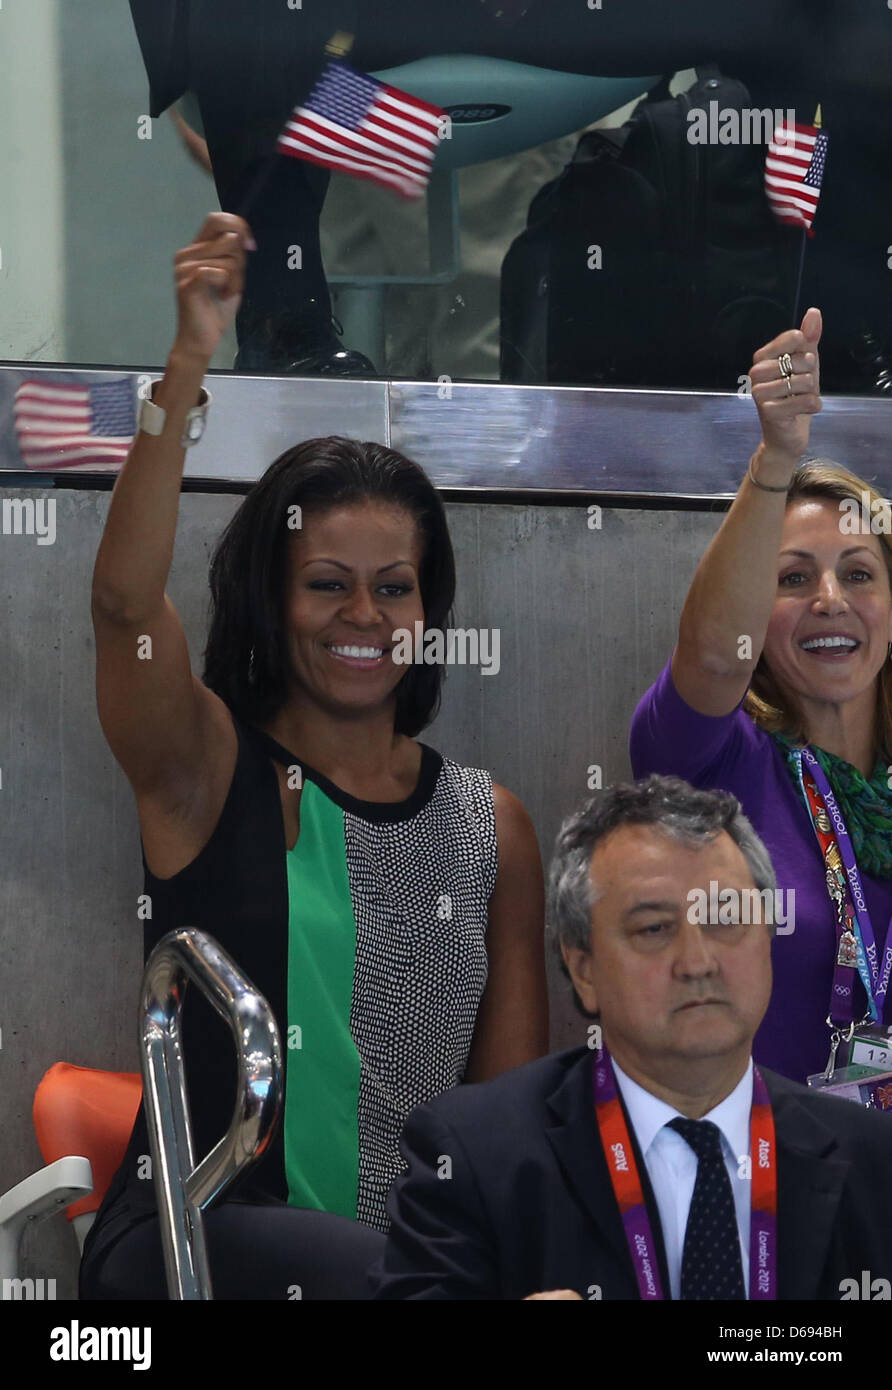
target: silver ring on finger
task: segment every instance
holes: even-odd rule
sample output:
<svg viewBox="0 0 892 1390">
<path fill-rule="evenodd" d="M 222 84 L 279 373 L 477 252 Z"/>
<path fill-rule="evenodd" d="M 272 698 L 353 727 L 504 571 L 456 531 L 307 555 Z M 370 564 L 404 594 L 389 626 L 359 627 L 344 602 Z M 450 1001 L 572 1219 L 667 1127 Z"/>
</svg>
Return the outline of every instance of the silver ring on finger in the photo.
<svg viewBox="0 0 892 1390">
<path fill-rule="evenodd" d="M 793 366 L 792 359 L 789 353 L 784 353 L 778 357 L 778 361 L 781 373 L 784 378 L 788 378 L 792 376 L 793 372 Z"/>
<path fill-rule="evenodd" d="M 787 376 L 785 378 L 785 383 L 787 388 L 788 396 L 792 396 L 794 393 L 791 377 Z"/>
</svg>

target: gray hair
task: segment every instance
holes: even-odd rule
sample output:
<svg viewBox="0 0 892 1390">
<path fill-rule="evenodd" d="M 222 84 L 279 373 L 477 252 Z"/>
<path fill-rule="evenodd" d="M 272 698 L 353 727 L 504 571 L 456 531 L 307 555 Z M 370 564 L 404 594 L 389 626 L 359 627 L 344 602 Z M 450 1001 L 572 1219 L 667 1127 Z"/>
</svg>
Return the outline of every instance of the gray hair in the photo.
<svg viewBox="0 0 892 1390">
<path fill-rule="evenodd" d="M 621 825 L 649 825 L 692 849 L 710 844 L 724 829 L 743 854 L 758 890 L 776 890 L 776 878 L 768 851 L 743 812 L 736 796 L 724 791 L 695 789 L 680 778 L 653 775 L 636 783 L 617 784 L 567 818 L 558 833 L 549 875 L 548 918 L 553 947 L 559 951 L 561 945 L 586 951 L 590 950 L 591 910 L 603 892 L 590 875 L 590 861 L 596 846 Z"/>
</svg>

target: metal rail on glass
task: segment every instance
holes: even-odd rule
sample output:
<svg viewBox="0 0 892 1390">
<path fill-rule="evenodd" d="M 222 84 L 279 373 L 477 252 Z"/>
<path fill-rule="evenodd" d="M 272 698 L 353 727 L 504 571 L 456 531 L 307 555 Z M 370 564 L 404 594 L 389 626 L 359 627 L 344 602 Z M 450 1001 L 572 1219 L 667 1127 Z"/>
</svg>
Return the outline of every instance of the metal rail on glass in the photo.
<svg viewBox="0 0 892 1390">
<path fill-rule="evenodd" d="M 738 395 L 736 381 L 724 392 L 515 385 L 506 383 L 424 382 L 343 378 L 242 375 L 220 371 L 207 376 L 214 402 L 201 445 L 188 451 L 185 474 L 190 483 L 249 485 L 258 479 L 281 450 L 296 440 L 334 434 L 385 443 L 418 461 L 438 488 L 481 493 L 481 501 L 494 500 L 486 494 L 537 494 L 576 494 L 588 501 L 617 494 L 672 503 L 675 498 L 701 499 L 709 511 L 717 498 L 734 499 L 760 433 L 753 397 Z M 135 402 L 138 381 L 158 369 L 78 369 L 29 363 L 0 365 L 0 489 L 13 488 L 9 526 L 28 531 L 25 487 L 78 486 L 78 474 L 70 468 L 25 469 L 15 425 L 15 393 L 25 381 L 85 388 L 130 377 Z M 809 448 L 816 454 L 836 460 L 877 485 L 884 496 L 892 495 L 892 463 L 888 443 L 892 427 L 892 398 L 825 395 L 824 408 L 813 429 Z"/>
<path fill-rule="evenodd" d="M 272 1010 L 213 937 L 198 929 L 182 928 L 165 936 L 149 957 L 143 979 L 140 1019 L 140 1041 L 144 1096 L 169 1295 L 172 1300 L 199 1300 L 213 1298 L 201 1212 L 223 1195 L 234 1179 L 266 1150 L 273 1137 L 282 1106 L 283 1078 L 280 1038 Z M 184 995 L 189 981 L 199 988 L 228 1023 L 234 1036 L 238 1067 L 237 1097 L 231 1125 L 213 1149 L 196 1166 L 181 1043 L 181 1018 Z"/>
</svg>

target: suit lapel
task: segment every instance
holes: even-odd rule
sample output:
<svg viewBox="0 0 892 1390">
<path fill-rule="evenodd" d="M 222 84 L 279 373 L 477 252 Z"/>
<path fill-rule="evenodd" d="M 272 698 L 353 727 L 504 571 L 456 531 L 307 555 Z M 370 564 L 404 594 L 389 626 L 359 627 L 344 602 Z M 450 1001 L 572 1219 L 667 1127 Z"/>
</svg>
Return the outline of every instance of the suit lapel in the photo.
<svg viewBox="0 0 892 1390">
<path fill-rule="evenodd" d="M 802 1105 L 794 1089 L 782 1078 L 761 1067 L 772 1102 L 778 1147 L 778 1200 L 779 1298 L 812 1300 L 818 1297 L 822 1276 L 825 1269 L 843 1189 L 851 1166 L 849 1161 L 833 1156 L 838 1144 L 833 1132 Z M 852 1103 L 840 1100 L 839 1105 Z"/>
<path fill-rule="evenodd" d="M 818 1296 L 850 1163 L 833 1155 L 838 1146 L 833 1132 L 800 1102 L 797 1086 L 761 1067 L 772 1102 L 778 1146 L 778 1198 L 779 1298 L 813 1300 Z M 568 1182 L 578 1200 L 635 1281 L 634 1270 L 614 1195 L 595 1117 L 591 1081 L 592 1053 L 586 1050 L 547 1101 L 556 1123 L 544 1131 Z M 657 1243 L 665 1298 L 671 1297 L 661 1227 L 647 1172 L 634 1133 L 629 1125 L 648 1213 Z"/>
<path fill-rule="evenodd" d="M 615 1198 L 595 1116 L 591 1073 L 593 1053 L 587 1049 L 547 1101 L 556 1121 L 554 1125 L 545 1129 L 545 1134 L 574 1193 L 628 1272 L 632 1285 L 636 1286 L 636 1277 L 624 1229 Z M 655 1201 L 636 1137 L 625 1114 L 642 1183 L 647 1211 L 654 1234 L 665 1298 L 670 1296 L 661 1226 Z"/>
</svg>

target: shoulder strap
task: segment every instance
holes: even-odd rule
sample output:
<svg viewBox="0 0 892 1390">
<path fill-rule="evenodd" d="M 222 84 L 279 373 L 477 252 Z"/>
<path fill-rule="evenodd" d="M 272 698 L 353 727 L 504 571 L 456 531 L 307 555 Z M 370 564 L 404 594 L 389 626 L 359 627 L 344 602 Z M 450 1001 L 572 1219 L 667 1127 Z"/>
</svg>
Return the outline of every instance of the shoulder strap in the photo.
<svg viewBox="0 0 892 1390">
<path fill-rule="evenodd" d="M 240 721 L 240 726 L 243 732 L 251 737 L 255 744 L 264 750 L 269 757 L 286 766 L 301 764 L 302 760 L 288 750 L 270 735 L 254 726 Z"/>
</svg>

